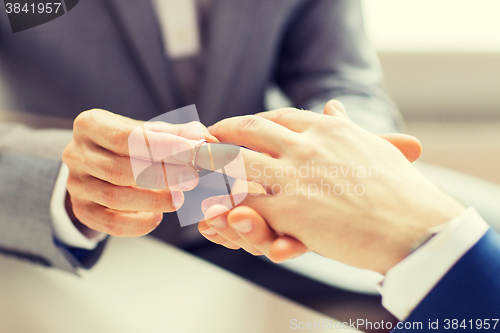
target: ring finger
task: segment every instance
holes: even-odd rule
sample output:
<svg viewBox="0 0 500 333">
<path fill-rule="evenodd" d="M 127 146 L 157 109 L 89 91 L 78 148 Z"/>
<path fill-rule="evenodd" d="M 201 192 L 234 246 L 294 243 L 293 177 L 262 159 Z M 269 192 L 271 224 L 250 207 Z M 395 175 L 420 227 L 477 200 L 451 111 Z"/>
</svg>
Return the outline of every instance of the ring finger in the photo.
<svg viewBox="0 0 500 333">
<path fill-rule="evenodd" d="M 147 161 L 116 155 L 104 149 L 97 147 L 93 147 L 88 154 L 84 161 L 84 172 L 94 177 L 119 186 L 134 186 L 138 185 L 142 187 L 156 189 L 185 190 L 191 190 L 197 185 L 198 177 L 194 169 L 187 165 L 178 165 L 154 163 Z M 133 169 L 137 170 L 137 175 L 134 175 Z M 167 183 L 165 180 L 166 175 Z"/>
</svg>

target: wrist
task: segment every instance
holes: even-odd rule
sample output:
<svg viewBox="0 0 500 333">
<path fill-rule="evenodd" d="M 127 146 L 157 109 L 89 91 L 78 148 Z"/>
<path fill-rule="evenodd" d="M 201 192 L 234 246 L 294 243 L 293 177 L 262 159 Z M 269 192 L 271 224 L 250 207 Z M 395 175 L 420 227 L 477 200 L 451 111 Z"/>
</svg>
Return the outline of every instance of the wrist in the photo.
<svg viewBox="0 0 500 333">
<path fill-rule="evenodd" d="M 425 191 L 425 195 L 420 195 L 417 193 L 413 193 L 412 197 L 417 199 L 410 204 L 400 206 L 393 218 L 394 232 L 389 233 L 386 242 L 391 245 L 386 247 L 383 263 L 382 261 L 379 272 L 385 275 L 387 271 L 403 260 L 417 248 L 425 243 L 436 231 L 440 226 L 444 225 L 465 211 L 465 207 L 438 189 L 433 186 L 432 191 Z"/>
</svg>

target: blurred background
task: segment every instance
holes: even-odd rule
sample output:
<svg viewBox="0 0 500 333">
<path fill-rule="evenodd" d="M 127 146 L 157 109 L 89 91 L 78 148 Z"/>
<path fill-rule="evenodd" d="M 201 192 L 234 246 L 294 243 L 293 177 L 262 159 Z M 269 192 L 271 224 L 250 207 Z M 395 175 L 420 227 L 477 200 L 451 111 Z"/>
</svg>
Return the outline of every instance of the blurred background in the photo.
<svg viewBox="0 0 500 333">
<path fill-rule="evenodd" d="M 418 0 L 405 1 L 395 0 L 363 0 L 363 6 L 367 33 L 378 53 L 385 75 L 387 88 L 402 112 L 407 123 L 406 132 L 420 138 L 424 148 L 421 161 L 451 168 L 500 184 L 500 18 L 500 1 L 496 0 Z"/>
<path fill-rule="evenodd" d="M 420 138 L 424 148 L 421 161 L 461 171 L 500 184 L 500 18 L 500 0 L 405 0 L 362 0 L 368 36 L 377 50 L 385 75 L 387 88 L 401 110 L 407 122 L 406 132 Z M 24 115 L 15 115 L 3 112 L 0 116 L 0 121 L 17 120 L 38 127 L 70 127 L 72 123 L 55 119 L 18 119 Z M 268 103 L 270 109 L 283 106 L 283 101 L 273 92 Z M 0 79 L 0 102 L 7 99 L 2 94 Z"/>
</svg>

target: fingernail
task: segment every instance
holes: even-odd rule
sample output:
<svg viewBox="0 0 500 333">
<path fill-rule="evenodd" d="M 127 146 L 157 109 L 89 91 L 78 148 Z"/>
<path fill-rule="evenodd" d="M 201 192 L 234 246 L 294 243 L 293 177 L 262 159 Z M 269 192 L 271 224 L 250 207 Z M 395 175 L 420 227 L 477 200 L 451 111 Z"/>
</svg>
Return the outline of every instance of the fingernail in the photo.
<svg viewBox="0 0 500 333">
<path fill-rule="evenodd" d="M 248 219 L 244 219 L 246 220 L 239 221 L 231 224 L 231 227 L 237 231 L 241 233 L 247 233 L 251 231 L 253 226 L 252 221 Z"/>
<path fill-rule="evenodd" d="M 184 164 L 185 163 L 189 163 L 190 161 L 189 160 L 191 156 L 190 148 L 189 145 L 185 144 L 177 144 L 172 147 L 172 157 L 178 161 Z"/>
<path fill-rule="evenodd" d="M 346 111 L 345 108 L 341 102 L 337 100 L 333 100 L 333 102 L 332 102 L 335 107 L 338 111 L 344 112 Z"/>
<path fill-rule="evenodd" d="M 162 221 L 163 217 L 163 213 L 157 213 L 156 218 L 157 224 L 158 224 Z"/>
<path fill-rule="evenodd" d="M 210 228 L 207 229 L 201 232 L 209 236 L 213 236 L 216 235 L 216 231 L 214 229 Z"/>
<path fill-rule="evenodd" d="M 217 228 L 225 228 L 227 224 L 227 218 L 224 216 L 218 216 L 209 224 Z"/>
<path fill-rule="evenodd" d="M 195 187 L 195 177 L 196 177 L 193 172 L 185 171 L 183 171 L 179 174 L 178 179 L 178 185 L 184 189 L 191 189 Z"/>
<path fill-rule="evenodd" d="M 183 202 L 183 196 L 182 192 L 172 191 L 174 192 L 171 192 L 172 201 L 175 208 L 177 210 L 182 206 Z"/>
</svg>

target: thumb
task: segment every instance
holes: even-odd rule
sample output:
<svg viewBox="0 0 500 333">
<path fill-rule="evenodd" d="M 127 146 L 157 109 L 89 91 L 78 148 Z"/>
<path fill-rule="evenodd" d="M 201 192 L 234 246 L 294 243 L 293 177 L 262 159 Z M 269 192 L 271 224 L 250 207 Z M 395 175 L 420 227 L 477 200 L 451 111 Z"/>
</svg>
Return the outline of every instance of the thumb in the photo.
<svg viewBox="0 0 500 333">
<path fill-rule="evenodd" d="M 422 146 L 419 140 L 413 136 L 397 133 L 389 133 L 385 134 L 380 134 L 379 136 L 393 145 L 400 150 L 403 155 L 411 162 L 416 161 L 420 156 L 422 152 Z"/>
<path fill-rule="evenodd" d="M 389 133 L 378 135 L 393 145 L 400 150 L 403 155 L 411 162 L 416 161 L 420 156 L 422 152 L 422 147 L 420 141 L 415 137 L 398 133 Z M 336 100 L 331 100 L 325 105 L 324 112 L 325 115 L 334 116 L 338 116 L 348 118 L 346 111 L 343 105 L 340 101 Z"/>
<path fill-rule="evenodd" d="M 331 101 L 327 102 L 325 106 L 323 111 L 324 115 L 334 116 L 348 118 L 345 107 L 343 105 L 339 100 L 329 100 Z"/>
</svg>

